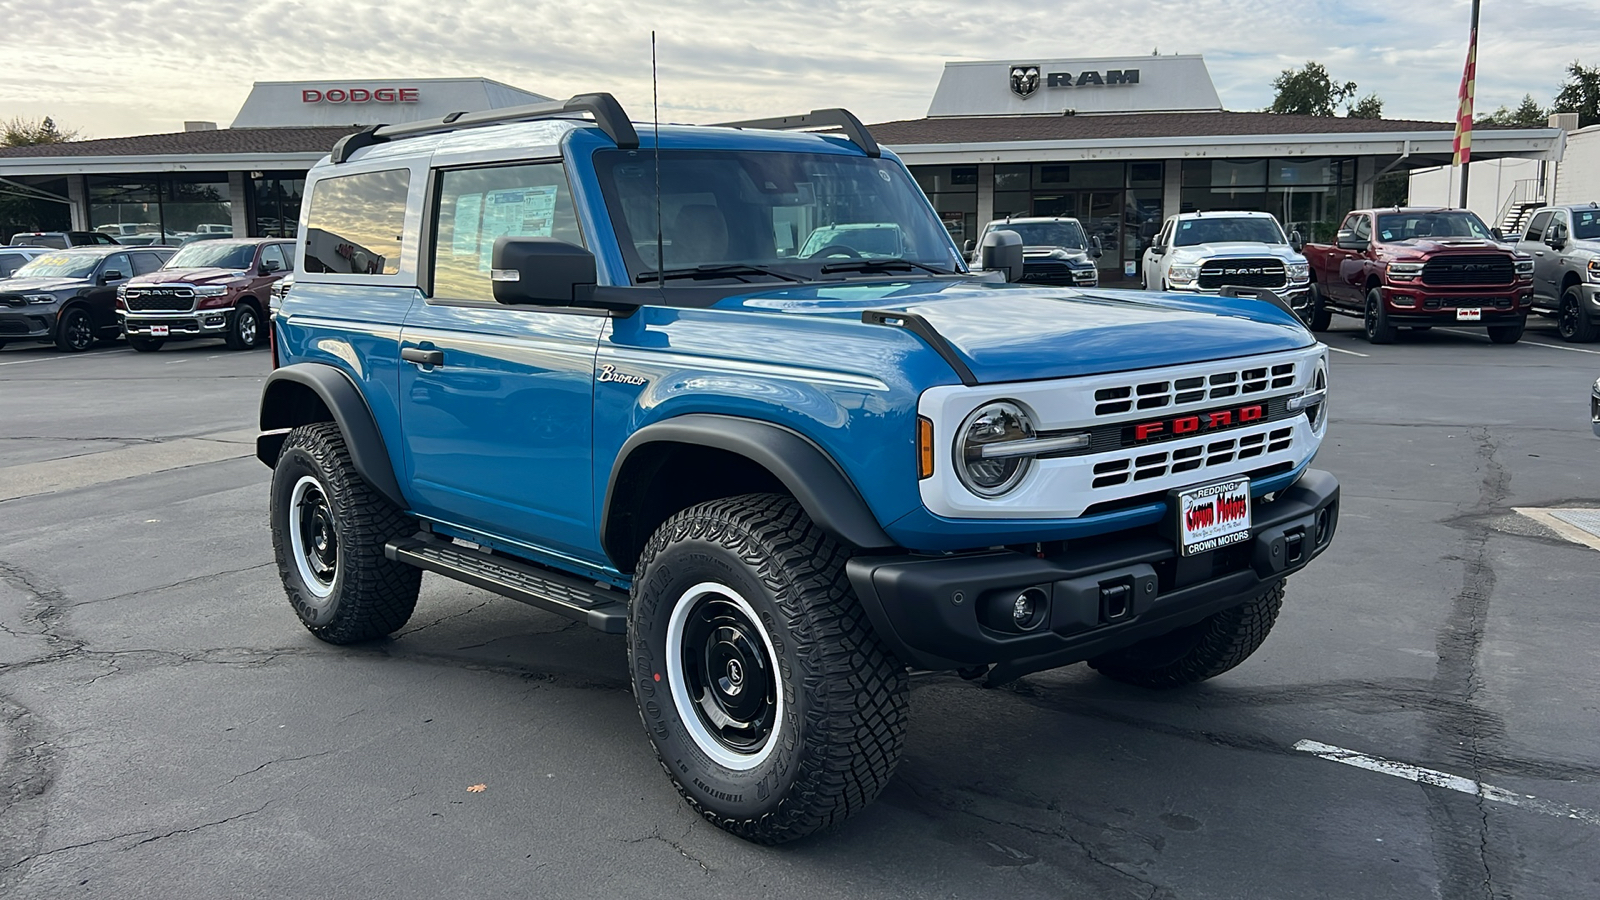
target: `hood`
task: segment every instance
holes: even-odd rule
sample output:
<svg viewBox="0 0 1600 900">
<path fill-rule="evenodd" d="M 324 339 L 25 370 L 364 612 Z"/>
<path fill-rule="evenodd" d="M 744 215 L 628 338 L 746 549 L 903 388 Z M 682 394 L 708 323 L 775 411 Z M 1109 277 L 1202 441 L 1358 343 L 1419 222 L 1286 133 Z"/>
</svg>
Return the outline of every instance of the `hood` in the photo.
<svg viewBox="0 0 1600 900">
<path fill-rule="evenodd" d="M 250 278 L 248 271 L 212 267 L 204 268 L 165 269 L 130 279 L 128 285 L 145 285 L 179 283 L 194 285 L 214 284 Z"/>
<path fill-rule="evenodd" d="M 1087 375 L 1173 365 L 1303 348 L 1316 342 L 1298 319 L 1274 305 L 1256 300 L 1207 297 L 1183 297 L 1143 292 L 1086 290 L 966 281 L 928 281 L 833 286 L 815 285 L 726 298 L 716 307 L 801 315 L 822 315 L 860 322 L 864 310 L 916 313 L 924 318 L 954 349 L 982 384 Z"/>
<path fill-rule="evenodd" d="M 1250 242 L 1215 242 L 1173 248 L 1174 258 L 1185 261 L 1194 261 L 1213 258 L 1271 256 L 1287 262 L 1296 262 L 1303 261 L 1303 256 L 1287 245 L 1269 244 Z"/>
<path fill-rule="evenodd" d="M 1408 258 L 1429 256 L 1457 252 L 1500 252 L 1513 256 L 1515 252 L 1510 246 L 1489 240 L 1461 237 L 1462 238 L 1415 239 L 1397 242 L 1386 242 L 1381 245 L 1384 252 L 1395 258 Z"/>
<path fill-rule="evenodd" d="M 54 292 L 77 290 L 92 286 L 92 280 L 87 278 L 71 278 L 55 276 L 33 277 L 12 278 L 0 280 L 0 290 L 7 293 Z"/>
</svg>

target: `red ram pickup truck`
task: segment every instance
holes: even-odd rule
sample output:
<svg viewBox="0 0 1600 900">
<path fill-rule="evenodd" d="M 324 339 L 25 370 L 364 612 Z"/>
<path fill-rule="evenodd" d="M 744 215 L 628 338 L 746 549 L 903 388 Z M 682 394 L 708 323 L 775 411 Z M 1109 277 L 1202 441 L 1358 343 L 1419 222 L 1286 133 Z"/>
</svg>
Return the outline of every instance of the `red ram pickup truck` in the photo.
<svg viewBox="0 0 1600 900">
<path fill-rule="evenodd" d="M 1400 326 L 1423 330 L 1438 325 L 1485 327 L 1492 342 L 1510 345 L 1521 338 L 1532 301 L 1534 260 L 1508 245 L 1473 212 L 1457 209 L 1394 208 L 1352 211 L 1340 226 L 1334 244 L 1306 244 L 1303 251 L 1312 271 L 1312 330 L 1327 330 L 1333 313 L 1362 317 L 1366 339 L 1375 344 L 1392 343 Z"/>
</svg>

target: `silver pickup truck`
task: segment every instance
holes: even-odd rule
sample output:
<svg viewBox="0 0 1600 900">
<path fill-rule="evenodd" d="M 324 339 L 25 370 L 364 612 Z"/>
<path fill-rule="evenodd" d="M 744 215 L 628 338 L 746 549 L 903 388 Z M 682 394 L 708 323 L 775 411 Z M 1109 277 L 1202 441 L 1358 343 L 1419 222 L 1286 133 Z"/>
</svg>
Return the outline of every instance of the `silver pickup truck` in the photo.
<svg viewBox="0 0 1600 900">
<path fill-rule="evenodd" d="M 1534 257 L 1533 312 L 1557 318 L 1559 336 L 1569 342 L 1590 342 L 1600 338 L 1600 205 L 1591 204 L 1545 207 L 1536 211 L 1518 242 L 1517 249 Z"/>
</svg>

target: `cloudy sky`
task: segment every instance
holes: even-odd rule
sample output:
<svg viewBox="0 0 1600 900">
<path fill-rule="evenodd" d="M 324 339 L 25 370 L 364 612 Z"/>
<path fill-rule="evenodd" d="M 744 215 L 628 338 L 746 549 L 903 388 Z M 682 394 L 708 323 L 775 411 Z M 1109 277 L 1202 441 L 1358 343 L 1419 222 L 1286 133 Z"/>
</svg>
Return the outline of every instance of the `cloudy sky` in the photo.
<svg viewBox="0 0 1600 900">
<path fill-rule="evenodd" d="M 924 115 L 945 60 L 1020 60 L 1160 53 L 1203 53 L 1227 109 L 1259 109 L 1271 101 L 1270 82 L 1280 70 L 1314 60 L 1384 99 L 1386 117 L 1448 120 L 1453 113 L 1468 32 L 1470 0 L 1037 0 L 1031 3 L 986 3 L 975 0 L 681 0 L 662 4 L 615 0 L 343 0 L 0 0 L 4 65 L 0 65 L 0 118 L 50 116 L 90 138 L 178 130 L 186 118 L 231 122 L 254 80 L 484 76 L 551 96 L 609 89 L 642 118 L 650 103 L 650 31 L 658 31 L 663 119 L 693 123 L 845 105 L 869 122 Z M 1483 0 L 1477 95 L 1479 111 L 1516 104 L 1526 92 L 1548 106 L 1572 59 L 1600 66 L 1600 0 Z"/>
</svg>

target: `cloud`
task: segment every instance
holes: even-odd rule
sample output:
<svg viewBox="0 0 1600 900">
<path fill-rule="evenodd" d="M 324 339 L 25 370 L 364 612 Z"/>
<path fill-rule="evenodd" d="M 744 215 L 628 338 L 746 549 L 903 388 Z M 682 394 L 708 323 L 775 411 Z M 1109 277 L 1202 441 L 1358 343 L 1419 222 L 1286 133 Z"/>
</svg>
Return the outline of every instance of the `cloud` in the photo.
<svg viewBox="0 0 1600 900">
<path fill-rule="evenodd" d="M 93 137 L 177 130 L 185 118 L 230 122 L 254 80 L 483 76 L 553 96 L 609 89 L 641 118 L 650 106 L 650 31 L 658 31 L 662 117 L 670 121 L 713 121 L 844 105 L 871 121 L 923 116 L 946 59 L 1035 59 L 1161 53 L 1203 53 L 1228 109 L 1260 109 L 1271 101 L 1270 81 L 1282 70 L 1317 59 L 1336 77 L 1383 96 L 1390 117 L 1447 120 L 1452 114 L 1466 46 L 1469 0 L 1400 4 L 1387 0 L 1126 0 L 1112 7 L 1083 0 L 996 5 L 940 0 L 911 3 L 864 0 L 680 0 L 669 4 L 604 0 L 547 2 L 372 0 L 77 0 L 40 15 L 35 0 L 0 0 L 0 21 L 29 22 L 29 39 L 8 44 L 0 82 L 0 117 L 48 115 Z M 1477 87 L 1480 109 L 1515 104 L 1525 92 L 1548 105 L 1577 49 L 1600 47 L 1600 21 L 1590 0 L 1526 0 L 1517 4 L 1488 4 L 1483 13 Z"/>
</svg>

